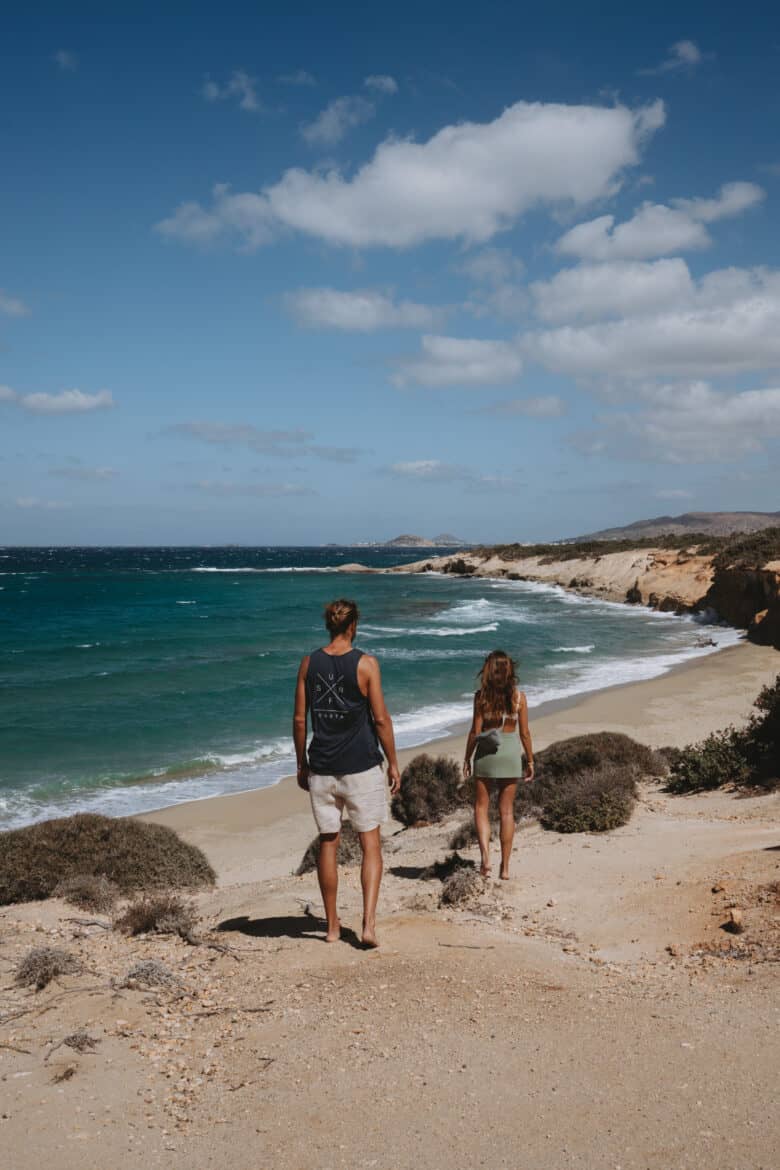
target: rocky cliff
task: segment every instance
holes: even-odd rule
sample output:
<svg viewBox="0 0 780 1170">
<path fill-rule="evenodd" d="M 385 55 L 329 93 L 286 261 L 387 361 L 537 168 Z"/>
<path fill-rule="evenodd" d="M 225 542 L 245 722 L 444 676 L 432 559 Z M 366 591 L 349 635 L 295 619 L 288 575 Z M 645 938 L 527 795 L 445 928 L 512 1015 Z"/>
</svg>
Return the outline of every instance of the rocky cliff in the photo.
<svg viewBox="0 0 780 1170">
<path fill-rule="evenodd" d="M 715 558 L 692 549 L 644 548 L 590 556 L 566 557 L 563 545 L 560 554 L 509 558 L 494 549 L 425 559 L 399 568 L 403 572 L 439 572 L 485 577 L 533 581 L 559 586 L 586 595 L 678 613 L 713 611 L 724 621 L 746 631 L 751 640 L 780 649 L 780 560 L 753 567 L 715 565 Z"/>
</svg>

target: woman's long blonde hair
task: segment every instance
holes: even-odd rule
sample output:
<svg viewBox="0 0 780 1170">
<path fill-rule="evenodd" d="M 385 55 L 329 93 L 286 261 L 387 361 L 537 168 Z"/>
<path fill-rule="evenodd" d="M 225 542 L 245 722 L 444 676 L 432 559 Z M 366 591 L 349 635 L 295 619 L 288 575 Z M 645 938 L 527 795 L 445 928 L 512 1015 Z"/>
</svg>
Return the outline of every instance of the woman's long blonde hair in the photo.
<svg viewBox="0 0 780 1170">
<path fill-rule="evenodd" d="M 512 711 L 517 683 L 515 664 L 511 657 L 502 650 L 494 650 L 487 657 L 478 675 L 480 686 L 477 699 L 477 708 L 486 722 L 497 722 L 501 720 L 504 713 Z"/>
</svg>

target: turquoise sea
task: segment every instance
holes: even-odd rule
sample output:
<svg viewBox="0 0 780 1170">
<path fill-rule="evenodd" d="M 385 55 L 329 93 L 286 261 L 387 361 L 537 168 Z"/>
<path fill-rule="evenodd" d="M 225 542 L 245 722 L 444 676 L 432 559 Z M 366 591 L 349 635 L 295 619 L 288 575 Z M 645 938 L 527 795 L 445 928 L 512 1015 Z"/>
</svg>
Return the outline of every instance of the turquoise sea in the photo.
<svg viewBox="0 0 780 1170">
<path fill-rule="evenodd" d="M 357 562 L 377 567 L 419 559 L 420 552 L 358 548 L 0 548 L 0 828 L 79 810 L 126 814 L 185 800 L 269 785 L 291 771 L 293 759 L 289 729 L 295 675 L 300 655 L 325 641 L 320 613 L 333 596 L 356 597 L 363 615 L 357 645 L 378 655 L 400 745 L 409 746 L 444 735 L 468 720 L 477 669 L 486 653 L 499 645 L 516 657 L 532 709 L 543 702 L 662 673 L 684 660 L 737 641 L 736 631 L 637 608 L 579 598 L 554 587 L 430 574 L 378 575 L 336 572 L 339 565 Z"/>
</svg>

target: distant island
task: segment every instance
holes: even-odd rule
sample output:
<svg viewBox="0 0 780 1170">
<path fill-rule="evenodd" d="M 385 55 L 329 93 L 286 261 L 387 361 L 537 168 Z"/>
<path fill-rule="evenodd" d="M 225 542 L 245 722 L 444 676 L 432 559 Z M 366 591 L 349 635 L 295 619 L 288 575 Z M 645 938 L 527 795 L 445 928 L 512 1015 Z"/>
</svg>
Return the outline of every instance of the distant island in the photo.
<svg viewBox="0 0 780 1170">
<path fill-rule="evenodd" d="M 578 540 L 618 540 L 675 535 L 692 535 L 723 536 L 752 533 L 780 525 L 780 512 L 692 512 L 674 516 L 663 516 L 634 522 L 624 526 L 605 529 L 574 538 Z"/>
<path fill-rule="evenodd" d="M 385 542 L 379 542 L 380 547 L 396 548 L 409 547 L 469 547 L 469 543 L 451 534 L 440 534 L 434 537 L 430 538 L 409 534 L 402 534 Z"/>
</svg>

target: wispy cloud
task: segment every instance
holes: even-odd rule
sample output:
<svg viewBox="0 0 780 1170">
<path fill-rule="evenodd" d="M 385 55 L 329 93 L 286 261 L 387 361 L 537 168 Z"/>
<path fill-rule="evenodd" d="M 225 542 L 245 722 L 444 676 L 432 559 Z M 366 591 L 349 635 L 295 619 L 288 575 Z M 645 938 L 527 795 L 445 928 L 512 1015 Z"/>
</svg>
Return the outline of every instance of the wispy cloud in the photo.
<svg viewBox="0 0 780 1170">
<path fill-rule="evenodd" d="M 461 465 L 453 464 L 436 459 L 423 459 L 421 460 L 403 461 L 392 464 L 384 469 L 384 473 L 396 478 L 431 484 L 444 484 L 461 483 L 469 486 L 469 490 L 484 491 L 504 491 L 513 483 L 510 477 L 481 474 Z"/>
<path fill-rule="evenodd" d="M 311 123 L 304 124 L 301 128 L 301 135 L 309 145 L 319 147 L 333 146 L 339 143 L 349 131 L 371 119 L 375 113 L 375 105 L 360 95 L 337 98 L 330 102 Z"/>
<path fill-rule="evenodd" d="M 33 496 L 17 497 L 16 504 L 17 508 L 52 511 L 66 510 L 71 507 L 71 502 L 60 500 L 43 499 Z"/>
<path fill-rule="evenodd" d="M 213 445 L 231 448 L 244 448 L 265 456 L 284 458 L 312 456 L 330 462 L 354 462 L 362 452 L 357 448 L 324 445 L 311 442 L 313 435 L 304 429 L 268 430 L 246 423 L 203 422 L 191 421 L 173 424 L 165 428 L 164 433 L 201 441 Z"/>
<path fill-rule="evenodd" d="M 73 52 L 65 49 L 59 49 L 53 54 L 52 59 L 62 72 L 73 72 L 77 71 L 79 64 L 78 56 Z"/>
<path fill-rule="evenodd" d="M 562 416 L 566 411 L 565 403 L 558 395 L 540 395 L 523 397 L 495 403 L 482 409 L 484 413 L 507 416 L 522 416 L 534 418 L 553 418 Z"/>
<path fill-rule="evenodd" d="M 308 71 L 304 69 L 298 69 L 286 74 L 283 74 L 277 77 L 277 81 L 282 84 L 301 87 L 313 87 L 317 85 L 316 78 Z"/>
<path fill-rule="evenodd" d="M 217 496 L 229 496 L 270 497 L 309 496 L 318 494 L 311 487 L 292 483 L 239 483 L 219 481 L 203 480 L 196 484 L 197 488 L 206 493 Z"/>
<path fill-rule="evenodd" d="M 713 55 L 709 53 L 703 53 L 695 41 L 683 39 L 671 45 L 665 58 L 657 65 L 651 68 L 640 69 L 638 74 L 649 76 L 694 69 Z"/>
<path fill-rule="evenodd" d="M 214 102 L 232 99 L 237 101 L 239 108 L 249 112 L 258 112 L 263 108 L 258 98 L 256 89 L 257 79 L 249 75 L 246 71 L 239 69 L 233 72 L 228 80 L 221 85 L 208 77 L 204 81 L 201 92 L 206 101 Z"/>
<path fill-rule="evenodd" d="M 391 75 L 374 74 L 365 77 L 363 85 L 367 88 L 376 92 L 387 95 L 393 95 L 398 92 L 398 83 Z"/>
<path fill-rule="evenodd" d="M 61 468 L 54 468 L 49 471 L 50 476 L 75 481 L 93 482 L 98 481 L 106 481 L 117 477 L 119 473 L 115 469 L 108 467 L 93 467 L 72 466 Z"/>
<path fill-rule="evenodd" d="M 5 293 L 0 288 L 0 312 L 8 316 L 19 317 L 29 315 L 30 309 L 21 299 Z"/>
<path fill-rule="evenodd" d="M 58 394 L 38 393 L 20 394 L 8 386 L 1 386 L 0 391 L 0 401 L 12 403 L 25 410 L 39 414 L 59 414 L 82 413 L 109 408 L 115 405 L 111 391 L 105 390 L 92 394 L 85 393 L 78 389 L 64 390 Z"/>
<path fill-rule="evenodd" d="M 370 332 L 385 328 L 431 328 L 442 315 L 440 310 L 410 301 L 396 301 L 390 296 L 375 290 L 342 291 L 329 288 L 307 288 L 288 293 L 284 298 L 286 308 L 302 326 L 313 328 L 331 328 L 345 331 Z"/>
</svg>

